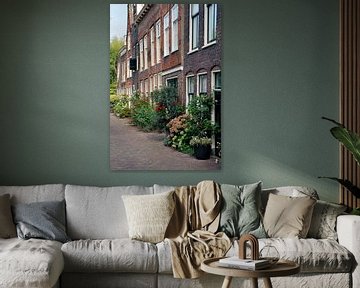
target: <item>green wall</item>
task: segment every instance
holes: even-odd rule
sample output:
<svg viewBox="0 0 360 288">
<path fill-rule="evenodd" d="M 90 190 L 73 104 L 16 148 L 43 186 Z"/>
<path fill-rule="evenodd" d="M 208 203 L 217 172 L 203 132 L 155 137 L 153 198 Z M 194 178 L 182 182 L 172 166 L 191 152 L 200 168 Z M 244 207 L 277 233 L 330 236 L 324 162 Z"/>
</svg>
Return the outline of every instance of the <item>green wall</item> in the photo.
<svg viewBox="0 0 360 288">
<path fill-rule="evenodd" d="M 337 185 L 316 178 L 320 175 L 338 175 L 338 146 L 328 132 L 331 125 L 320 119 L 324 115 L 338 119 L 338 3 L 334 0 L 267 0 L 223 2 L 223 35 L 224 39 L 223 60 L 223 149 L 222 170 L 214 172 L 148 172 L 110 171 L 109 164 L 108 74 L 109 1 L 99 0 L 66 1 L 44 0 L 16 1 L 6 0 L 1 3 L 0 18 L 0 151 L 0 185 L 22 185 L 46 183 L 66 183 L 103 186 L 140 184 L 149 186 L 154 183 L 175 185 L 192 184 L 204 179 L 212 179 L 221 182 L 242 184 L 262 180 L 265 187 L 284 185 L 306 185 L 315 187 L 325 200 L 337 201 Z"/>
</svg>

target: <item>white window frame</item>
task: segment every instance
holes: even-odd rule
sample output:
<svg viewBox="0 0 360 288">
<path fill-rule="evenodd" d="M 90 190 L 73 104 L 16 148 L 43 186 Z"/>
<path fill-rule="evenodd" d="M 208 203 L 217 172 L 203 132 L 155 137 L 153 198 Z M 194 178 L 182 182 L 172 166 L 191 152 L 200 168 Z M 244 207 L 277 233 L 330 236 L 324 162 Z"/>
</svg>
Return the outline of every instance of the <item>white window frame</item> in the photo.
<svg viewBox="0 0 360 288">
<path fill-rule="evenodd" d="M 178 17 L 179 13 L 178 12 L 178 4 L 174 4 L 171 10 L 171 52 L 174 52 L 178 50 L 178 26 L 179 28 L 178 22 L 179 24 Z"/>
<path fill-rule="evenodd" d="M 154 74 L 153 77 L 154 90 L 157 90 L 158 88 L 158 83 L 157 85 L 158 81 L 158 75 L 156 74 Z"/>
<path fill-rule="evenodd" d="M 145 70 L 148 69 L 148 62 L 149 64 L 148 59 L 148 35 L 146 34 L 143 39 L 144 39 L 144 68 Z"/>
<path fill-rule="evenodd" d="M 221 91 L 221 85 L 220 88 L 216 88 L 215 85 L 215 74 L 220 73 L 221 76 L 221 70 L 219 69 L 215 69 L 217 70 L 212 70 L 211 73 L 211 86 L 212 90 L 217 91 Z"/>
<path fill-rule="evenodd" d="M 189 52 L 195 51 L 199 49 L 200 43 L 200 32 L 200 15 L 199 17 L 200 4 L 190 4 L 189 7 Z M 197 6 L 197 12 L 193 14 L 193 8 Z M 196 42 L 196 46 L 194 46 L 194 38 L 195 36 L 197 43 Z M 193 27 L 195 22 L 196 24 L 197 29 Z M 194 35 L 195 30 L 196 31 L 196 35 L 194 36 Z"/>
<path fill-rule="evenodd" d="M 150 58 L 151 66 L 154 66 L 155 64 L 155 29 L 153 25 L 150 31 L 150 47 L 151 53 Z"/>
<path fill-rule="evenodd" d="M 159 89 L 163 86 L 162 83 L 162 74 L 160 73 L 158 73 L 158 89 Z"/>
<path fill-rule="evenodd" d="M 144 69 L 144 43 L 143 39 L 144 38 L 140 39 L 139 43 L 140 55 L 140 71 L 143 71 Z"/>
<path fill-rule="evenodd" d="M 210 45 L 214 43 L 216 43 L 217 21 L 217 4 L 212 3 L 210 4 L 204 4 L 205 17 L 204 18 L 204 45 Z M 211 38 L 210 38 L 209 34 L 211 30 L 213 34 Z M 209 24 L 209 22 L 212 18 L 213 22 Z M 212 15 L 209 15 L 209 11 L 212 12 Z M 209 10 L 212 9 L 211 11 Z"/>
<path fill-rule="evenodd" d="M 193 74 L 189 74 L 191 75 L 186 76 L 186 106 L 188 106 L 193 96 L 195 96 L 195 80 L 196 82 L 195 75 Z M 192 79 L 193 83 L 193 88 L 192 95 L 189 94 L 191 94 L 189 90 L 189 82 L 190 78 Z"/>
<path fill-rule="evenodd" d="M 163 33 L 164 37 L 163 39 L 164 57 L 168 56 L 170 53 L 170 49 L 169 45 L 170 45 L 169 41 L 170 31 L 170 24 L 169 13 L 170 12 L 166 13 L 163 19 Z"/>
<path fill-rule="evenodd" d="M 156 63 L 160 63 L 161 61 L 161 46 L 160 48 L 161 42 L 161 22 L 159 19 L 156 23 L 155 30 L 156 28 Z"/>
<path fill-rule="evenodd" d="M 207 73 L 205 72 L 203 73 L 201 73 L 197 74 L 197 95 L 206 94 L 208 94 L 207 87 Z M 202 86 L 200 82 L 200 78 L 202 78 L 202 76 L 205 76 L 205 92 L 204 92 L 200 90 L 201 86 Z"/>
</svg>

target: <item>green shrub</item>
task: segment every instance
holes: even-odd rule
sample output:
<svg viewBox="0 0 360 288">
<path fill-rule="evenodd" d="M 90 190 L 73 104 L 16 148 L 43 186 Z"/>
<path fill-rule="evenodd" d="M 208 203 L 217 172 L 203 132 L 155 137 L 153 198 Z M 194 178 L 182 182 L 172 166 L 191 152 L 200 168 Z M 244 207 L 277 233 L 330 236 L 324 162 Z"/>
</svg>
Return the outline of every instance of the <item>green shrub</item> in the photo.
<svg viewBox="0 0 360 288">
<path fill-rule="evenodd" d="M 111 94 L 110 97 L 110 110 L 113 111 L 113 109 L 117 104 L 117 102 L 118 104 L 120 100 L 118 95 Z"/>
<path fill-rule="evenodd" d="M 162 89 L 156 90 L 151 93 L 151 98 L 155 104 L 155 110 L 157 118 L 156 121 L 157 128 L 164 130 L 168 122 L 172 119 L 178 116 L 184 112 L 184 107 L 178 103 L 178 99 L 177 88 L 171 87 L 163 87 Z"/>
<path fill-rule="evenodd" d="M 156 113 L 147 99 L 142 97 L 141 96 L 140 94 L 136 93 L 131 98 L 131 115 L 133 124 L 141 128 L 142 130 L 147 131 L 151 131 L 156 129 Z"/>
<path fill-rule="evenodd" d="M 128 117 L 130 117 L 131 112 L 129 106 L 129 97 L 126 95 L 119 95 L 121 96 L 115 95 L 110 95 L 110 110 L 117 116 L 121 118 Z"/>
</svg>

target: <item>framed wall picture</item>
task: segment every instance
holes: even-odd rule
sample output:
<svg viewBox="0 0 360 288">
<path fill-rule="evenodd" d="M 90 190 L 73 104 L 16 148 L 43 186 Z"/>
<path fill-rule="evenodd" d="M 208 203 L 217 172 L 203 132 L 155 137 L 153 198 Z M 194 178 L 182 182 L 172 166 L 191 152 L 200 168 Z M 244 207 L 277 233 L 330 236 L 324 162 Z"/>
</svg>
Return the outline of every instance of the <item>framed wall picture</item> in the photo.
<svg viewBox="0 0 360 288">
<path fill-rule="evenodd" d="M 110 4 L 110 165 L 112 170 L 219 170 L 221 166 L 221 133 L 222 57 L 221 4 L 180 4 Z"/>
</svg>

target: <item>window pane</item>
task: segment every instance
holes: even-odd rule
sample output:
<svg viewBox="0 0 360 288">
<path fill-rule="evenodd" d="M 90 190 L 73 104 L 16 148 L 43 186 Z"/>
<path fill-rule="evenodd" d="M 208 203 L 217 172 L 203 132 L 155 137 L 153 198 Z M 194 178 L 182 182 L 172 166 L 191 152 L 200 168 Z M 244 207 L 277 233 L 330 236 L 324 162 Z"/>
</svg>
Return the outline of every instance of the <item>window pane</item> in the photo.
<svg viewBox="0 0 360 288">
<path fill-rule="evenodd" d="M 191 15 L 193 16 L 197 14 L 198 12 L 199 14 L 199 4 L 191 4 Z"/>
<path fill-rule="evenodd" d="M 194 49 L 198 47 L 199 39 L 199 17 L 198 15 L 192 18 L 192 48 Z"/>
<path fill-rule="evenodd" d="M 214 89 L 221 89 L 221 72 L 217 72 L 215 73 L 214 74 L 215 79 L 214 82 L 215 82 L 214 85 Z"/>
</svg>

